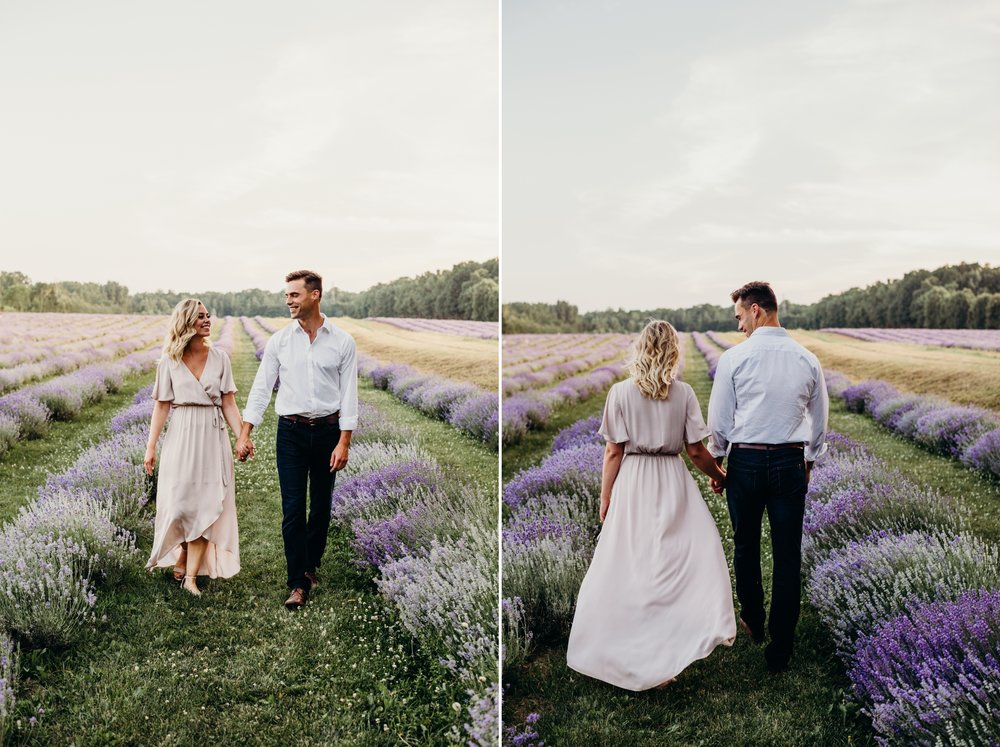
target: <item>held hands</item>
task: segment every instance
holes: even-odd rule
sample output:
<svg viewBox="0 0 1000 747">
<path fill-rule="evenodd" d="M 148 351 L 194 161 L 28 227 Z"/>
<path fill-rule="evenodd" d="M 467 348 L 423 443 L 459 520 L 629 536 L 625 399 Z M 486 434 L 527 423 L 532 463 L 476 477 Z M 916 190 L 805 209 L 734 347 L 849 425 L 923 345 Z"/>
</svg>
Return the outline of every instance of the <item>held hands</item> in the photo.
<svg viewBox="0 0 1000 747">
<path fill-rule="evenodd" d="M 241 435 L 237 440 L 236 449 L 236 455 L 240 462 L 255 458 L 255 447 L 248 435 L 246 436 Z"/>
<path fill-rule="evenodd" d="M 722 479 L 710 478 L 710 487 L 713 492 L 718 495 L 722 494 L 725 488 L 726 480 L 726 472 L 721 467 L 719 468 L 722 473 Z"/>
</svg>

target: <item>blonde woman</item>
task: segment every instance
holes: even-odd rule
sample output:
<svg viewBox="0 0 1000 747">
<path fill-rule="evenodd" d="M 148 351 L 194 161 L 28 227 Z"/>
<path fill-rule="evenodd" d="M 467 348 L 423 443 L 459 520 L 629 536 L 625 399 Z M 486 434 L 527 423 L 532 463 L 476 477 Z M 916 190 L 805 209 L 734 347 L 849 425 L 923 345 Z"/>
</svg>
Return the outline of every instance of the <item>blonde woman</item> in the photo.
<svg viewBox="0 0 1000 747">
<path fill-rule="evenodd" d="M 676 379 L 680 355 L 678 334 L 668 322 L 652 320 L 639 335 L 629 365 L 630 378 L 611 386 L 599 432 L 606 440 L 600 502 L 601 534 L 590 566 L 580 590 L 567 653 L 568 665 L 578 672 L 635 692 L 668 685 L 691 663 L 708 655 L 719 645 L 731 645 L 737 633 L 729 572 L 718 529 L 680 453 L 683 449 L 698 469 L 724 485 L 725 474 L 701 442 L 709 434 L 692 387 Z"/>
<path fill-rule="evenodd" d="M 205 306 L 195 299 L 185 299 L 173 309 L 152 394 L 155 401 L 144 464 L 151 476 L 156 462 L 156 444 L 169 414 L 169 426 L 163 442 L 157 484 L 154 544 L 146 568 L 173 566 L 174 576 L 186 591 L 198 596 L 197 576 L 230 578 L 240 570 L 239 544 L 235 502 L 234 461 L 226 424 L 238 435 L 242 426 L 229 356 L 210 345 L 211 320 Z"/>
</svg>

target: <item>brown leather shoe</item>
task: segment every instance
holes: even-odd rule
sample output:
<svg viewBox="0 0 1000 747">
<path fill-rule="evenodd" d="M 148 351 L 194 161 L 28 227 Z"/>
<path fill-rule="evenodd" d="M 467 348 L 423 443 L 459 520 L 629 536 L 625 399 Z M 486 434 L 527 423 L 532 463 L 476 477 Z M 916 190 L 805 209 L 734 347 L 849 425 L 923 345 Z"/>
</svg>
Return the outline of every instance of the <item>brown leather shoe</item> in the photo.
<svg viewBox="0 0 1000 747">
<path fill-rule="evenodd" d="M 312 572 L 305 572 L 304 574 L 305 578 L 309 580 L 311 585 L 310 591 L 314 590 L 318 587 L 319 583 L 318 577 Z"/>
<path fill-rule="evenodd" d="M 285 607 L 290 610 L 296 610 L 301 608 L 306 602 L 309 593 L 304 589 L 299 587 L 297 587 L 292 590 L 291 594 L 284 604 Z"/>
</svg>

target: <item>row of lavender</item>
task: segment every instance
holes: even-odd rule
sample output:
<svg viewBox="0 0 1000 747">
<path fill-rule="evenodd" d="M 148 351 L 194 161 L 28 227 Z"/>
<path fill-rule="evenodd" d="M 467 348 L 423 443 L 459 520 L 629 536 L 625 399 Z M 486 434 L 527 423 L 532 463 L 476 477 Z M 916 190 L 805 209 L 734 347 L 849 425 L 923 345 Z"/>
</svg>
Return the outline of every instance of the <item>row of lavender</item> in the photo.
<svg viewBox="0 0 1000 747">
<path fill-rule="evenodd" d="M 29 383 L 57 375 L 68 373 L 89 364 L 113 360 L 132 353 L 148 349 L 155 344 L 157 337 L 156 333 L 149 329 L 148 323 L 141 328 L 124 330 L 118 329 L 113 335 L 93 337 L 87 346 L 67 350 L 50 347 L 50 352 L 41 359 L 12 366 L 0 368 L 0 393 L 6 393 L 24 386 Z M 120 339 L 124 333 L 124 339 Z"/>
<path fill-rule="evenodd" d="M 90 365 L 72 372 L 0 397 L 0 460 L 18 440 L 44 437 L 50 420 L 71 420 L 77 418 L 86 406 L 100 401 L 109 394 L 120 390 L 125 378 L 136 373 L 151 370 L 159 354 L 154 349 L 138 353 L 134 353 L 116 361 Z"/>
<path fill-rule="evenodd" d="M 485 339 L 497 339 L 499 335 L 499 323 L 495 322 L 463 320 L 410 318 L 368 317 L 369 320 L 391 325 L 404 330 L 428 332 Z"/>
<path fill-rule="evenodd" d="M 469 745 L 496 745 L 498 704 L 496 578 L 497 558 L 495 493 L 462 483 L 417 445 L 418 433 L 391 420 L 373 406 L 362 400 L 349 473 L 338 480 L 333 492 L 333 520 L 349 530 L 357 564 L 373 574 L 381 594 L 395 607 L 404 626 L 440 664 L 452 673 L 468 695 L 463 737 Z M 457 742 L 461 731 L 456 724 L 453 735 Z"/>
<path fill-rule="evenodd" d="M 11 368 L 25 363 L 36 362 L 57 355 L 129 340 L 146 334 L 162 326 L 163 318 L 136 315 L 11 312 L 0 315 L 0 368 Z"/>
<path fill-rule="evenodd" d="M 0 528 L 0 680 L 0 738 L 10 725 L 9 720 L 14 711 L 18 651 L 11 642 L 32 648 L 70 646 L 85 624 L 93 623 L 97 592 L 137 564 L 136 534 L 144 523 L 144 508 L 151 496 L 154 483 L 146 475 L 142 464 L 152 406 L 149 387 L 136 394 L 134 404 L 111 419 L 111 436 L 84 451 L 71 468 L 60 474 L 50 475 L 35 500 L 20 509 L 17 517 Z"/>
<path fill-rule="evenodd" d="M 536 642 L 548 636 L 565 637 L 572 619 L 576 596 L 591 559 L 599 530 L 598 506 L 599 502 L 603 441 L 597 433 L 600 417 L 591 417 L 576 422 L 556 435 L 549 455 L 537 466 L 521 471 L 503 487 L 503 503 L 507 517 L 502 533 L 503 581 L 502 619 L 503 641 L 501 656 L 505 670 L 518 666 L 529 656 Z M 508 723 L 504 728 L 504 742 L 512 744 L 535 743 L 537 714 L 530 714 L 523 726 Z"/>
<path fill-rule="evenodd" d="M 891 431 L 933 452 L 958 459 L 967 466 L 1000 477 L 1000 416 L 988 409 L 967 405 L 959 405 L 939 397 L 901 392 L 889 383 L 881 380 L 868 380 L 852 385 L 846 376 L 835 371 L 825 371 L 830 393 L 842 398 L 848 411 L 867 414 Z M 707 336 L 692 332 L 697 347 L 708 363 L 710 378 L 714 378 L 715 369 L 722 351 L 708 339 L 725 348 L 732 347 L 731 343 L 712 333 Z"/>
<path fill-rule="evenodd" d="M 358 374 L 368 377 L 375 387 L 390 392 L 403 402 L 431 417 L 445 422 L 494 450 L 498 449 L 499 402 L 497 394 L 482 389 L 470 383 L 452 381 L 435 375 L 421 373 L 406 364 L 386 364 L 364 354 L 358 354 Z"/>
<path fill-rule="evenodd" d="M 959 348 L 994 351 L 1000 351 L 1000 330 L 933 329 L 913 328 L 822 328 L 821 332 L 834 333 L 865 341 L 880 342 L 893 342 L 953 348 Z"/>
<path fill-rule="evenodd" d="M 902 393 L 886 381 L 867 380 L 844 388 L 840 393 L 848 410 L 869 415 L 891 431 L 937 453 L 956 458 L 969 467 L 1000 477 L 1000 417 L 995 412 L 977 406 L 957 405 L 941 398 L 923 395 Z"/>
<path fill-rule="evenodd" d="M 852 683 L 854 696 L 871 719 L 881 744 L 978 745 L 1000 744 L 1000 554 L 996 546 L 966 532 L 963 504 L 916 484 L 845 437 L 829 434 L 830 452 L 816 463 L 809 488 L 804 525 L 803 556 L 808 598 L 829 630 Z"/>
<path fill-rule="evenodd" d="M 592 369 L 593 352 L 581 352 L 582 368 L 585 372 L 566 378 L 548 389 L 514 394 L 504 398 L 502 407 L 501 428 L 501 438 L 504 446 L 511 446 L 520 442 L 532 430 L 545 427 L 555 414 L 558 408 L 580 402 L 606 390 L 625 375 L 625 353 L 632 338 L 627 335 L 615 335 L 614 348 L 617 358 Z M 580 369 L 580 364 L 575 363 L 569 350 L 561 350 L 560 361 L 541 371 L 542 375 L 551 375 L 556 379 L 563 373 Z M 680 370 L 684 369 L 684 336 L 681 334 L 681 351 Z M 507 368 L 504 374 L 504 387 L 507 388 Z M 603 356 L 607 350 L 602 346 L 599 356 Z M 565 360 L 561 360 L 563 355 L 570 356 Z"/>
</svg>

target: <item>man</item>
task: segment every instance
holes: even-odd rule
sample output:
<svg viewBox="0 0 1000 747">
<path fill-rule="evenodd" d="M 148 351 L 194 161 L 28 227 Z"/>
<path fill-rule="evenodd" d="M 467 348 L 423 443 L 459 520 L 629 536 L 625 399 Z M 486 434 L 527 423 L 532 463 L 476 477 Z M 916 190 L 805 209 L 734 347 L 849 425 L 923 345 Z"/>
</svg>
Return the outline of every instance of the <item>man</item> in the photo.
<svg viewBox="0 0 1000 747">
<path fill-rule="evenodd" d="M 243 427 L 237 443 L 237 454 L 242 460 L 255 452 L 249 433 L 261 422 L 277 380 L 281 380 L 274 407 L 279 417 L 276 440 L 276 457 L 283 512 L 282 532 L 288 573 L 287 582 L 291 593 L 284 605 L 291 611 L 302 607 L 318 581 L 316 573 L 325 550 L 331 511 L 331 492 L 336 472 L 347 465 L 352 432 L 357 424 L 357 367 L 355 342 L 350 335 L 334 326 L 320 311 L 322 279 L 316 272 L 301 270 L 286 275 L 285 301 L 294 322 L 273 335 L 268 341 L 245 407 Z M 308 516 L 306 500 L 308 482 Z"/>
<path fill-rule="evenodd" d="M 829 404 L 822 368 L 814 355 L 793 340 L 779 324 L 775 294 L 767 282 L 751 282 L 731 293 L 739 328 L 749 339 L 720 356 L 708 409 L 709 449 L 720 465 L 728 450 L 725 490 L 735 539 L 734 565 L 737 595 L 741 608 L 739 625 L 756 644 L 764 642 L 765 614 L 760 559 L 760 537 L 763 512 L 767 511 L 773 551 L 772 597 L 767 627 L 771 640 L 764 652 L 768 671 L 779 672 L 788 668 L 800 606 L 801 539 L 806 490 L 813 461 L 824 452 Z M 713 480 L 712 489 L 721 494 L 722 486 Z"/>
</svg>

